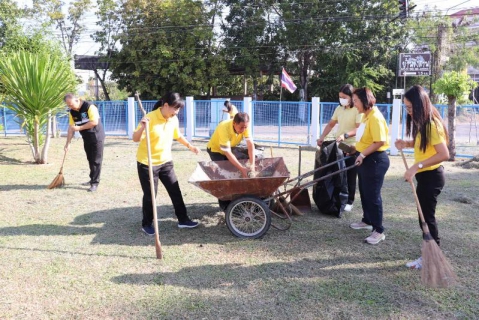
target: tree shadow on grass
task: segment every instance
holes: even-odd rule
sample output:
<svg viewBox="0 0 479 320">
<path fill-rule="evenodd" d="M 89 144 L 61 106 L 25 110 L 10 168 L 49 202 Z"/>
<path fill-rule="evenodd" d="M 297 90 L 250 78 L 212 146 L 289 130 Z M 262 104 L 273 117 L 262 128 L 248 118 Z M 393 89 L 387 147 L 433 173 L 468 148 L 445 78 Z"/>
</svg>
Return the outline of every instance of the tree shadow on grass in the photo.
<svg viewBox="0 0 479 320">
<path fill-rule="evenodd" d="M 146 246 L 154 243 L 154 238 L 143 233 L 141 229 L 141 207 L 123 207 L 97 211 L 77 216 L 69 225 L 41 224 L 33 224 L 14 227 L 6 227 L 0 228 L 0 236 L 18 236 L 22 235 L 33 236 L 64 236 L 95 235 L 91 242 L 93 244 L 137 246 Z M 178 229 L 177 222 L 172 206 L 162 206 L 158 208 L 158 220 L 160 240 L 165 245 L 175 245 L 183 243 L 223 243 L 231 241 L 239 241 L 228 230 L 225 224 L 218 224 L 217 209 L 217 204 L 206 205 L 202 204 L 187 207 L 190 212 L 200 211 L 204 213 L 203 217 L 198 217 L 190 213 L 190 217 L 194 219 L 200 218 L 200 226 L 193 229 Z"/>
<path fill-rule="evenodd" d="M 366 257 L 356 257 L 347 256 L 333 259 L 318 260 L 314 259 L 302 259 L 291 262 L 273 262 L 254 265 L 245 265 L 237 263 L 211 264 L 188 267 L 183 268 L 176 272 L 161 272 L 145 274 L 127 274 L 111 278 L 112 282 L 119 284 L 146 285 L 168 285 L 201 290 L 206 289 L 218 289 L 228 287 L 239 289 L 247 289 L 249 285 L 259 279 L 266 280 L 275 280 L 288 282 L 288 279 L 303 279 L 316 278 L 333 279 L 337 277 L 347 279 L 353 278 L 366 280 L 376 276 L 379 269 L 383 272 L 391 272 L 400 271 L 398 266 L 385 267 L 376 265 L 376 261 L 372 261 Z"/>
<path fill-rule="evenodd" d="M 177 227 L 178 222 L 171 205 L 163 205 L 158 207 L 158 223 L 160 240 L 163 245 L 175 245 L 183 243 L 223 243 L 237 239 L 230 233 L 225 224 L 217 223 L 220 219 L 218 216 L 218 208 L 216 204 L 207 205 L 206 204 L 188 206 L 188 211 L 191 218 L 200 222 L 200 226 L 193 229 L 181 229 Z M 95 224 L 104 223 L 102 227 L 91 242 L 99 244 L 140 245 L 147 245 L 153 243 L 153 237 L 145 235 L 141 229 L 142 211 L 141 207 L 124 207 L 112 209 L 97 211 L 75 217 L 74 221 L 70 224 L 77 226 L 84 226 Z M 195 212 L 202 212 L 202 216 L 195 215 Z"/>
<path fill-rule="evenodd" d="M 3 154 L 4 149 L 2 149 L 1 151 L 0 149 L 0 164 L 18 165 L 31 164 L 33 163 L 31 162 L 23 162 L 17 159 L 8 157 L 3 155 L 2 152 Z"/>
<path fill-rule="evenodd" d="M 47 187 L 51 182 L 51 181 L 47 183 L 49 184 L 41 185 L 37 185 L 39 184 L 33 185 L 16 184 L 12 185 L 0 185 L 0 190 L 2 191 L 6 191 L 27 190 L 40 190 L 47 189 Z M 77 187 L 69 185 L 61 187 L 57 187 L 59 188 L 72 189 L 82 190 L 86 190 L 85 188 Z M 56 189 L 51 189 L 52 193 Z M 53 177 L 52 179 L 52 180 L 56 177 Z"/>
</svg>

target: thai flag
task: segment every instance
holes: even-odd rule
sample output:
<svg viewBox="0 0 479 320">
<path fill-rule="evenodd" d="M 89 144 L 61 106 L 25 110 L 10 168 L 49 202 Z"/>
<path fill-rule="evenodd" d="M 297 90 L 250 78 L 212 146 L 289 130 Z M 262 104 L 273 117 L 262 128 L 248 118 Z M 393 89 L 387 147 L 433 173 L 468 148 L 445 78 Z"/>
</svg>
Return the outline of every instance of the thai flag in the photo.
<svg viewBox="0 0 479 320">
<path fill-rule="evenodd" d="M 289 75 L 283 67 L 282 71 L 281 82 L 281 86 L 285 88 L 291 93 L 293 93 L 297 88 L 296 86 Z"/>
</svg>

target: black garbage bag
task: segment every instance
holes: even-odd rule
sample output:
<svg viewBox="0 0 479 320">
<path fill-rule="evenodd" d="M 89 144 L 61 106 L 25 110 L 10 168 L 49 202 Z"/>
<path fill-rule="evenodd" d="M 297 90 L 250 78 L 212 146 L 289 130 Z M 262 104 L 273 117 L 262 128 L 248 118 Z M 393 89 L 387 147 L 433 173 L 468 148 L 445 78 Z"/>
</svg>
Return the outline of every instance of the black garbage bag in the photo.
<svg viewBox="0 0 479 320">
<path fill-rule="evenodd" d="M 320 180 L 317 184 L 313 186 L 313 199 L 318 208 L 321 213 L 329 215 L 333 215 L 340 218 L 348 199 L 347 171 L 343 171 L 330 177 Z M 314 169 L 316 169 L 327 164 L 344 158 L 343 152 L 337 147 L 336 141 L 324 141 L 320 149 L 316 151 Z M 321 170 L 316 171 L 314 175 L 315 180 L 337 171 L 346 167 L 344 161 L 341 161 L 336 164 Z"/>
</svg>

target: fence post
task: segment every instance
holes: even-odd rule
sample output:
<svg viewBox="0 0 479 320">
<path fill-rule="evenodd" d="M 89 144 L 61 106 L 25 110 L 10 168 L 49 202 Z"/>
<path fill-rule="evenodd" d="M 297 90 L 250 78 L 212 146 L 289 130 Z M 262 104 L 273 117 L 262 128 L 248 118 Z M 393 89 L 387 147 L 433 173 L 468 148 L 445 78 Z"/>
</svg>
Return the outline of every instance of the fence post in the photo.
<svg viewBox="0 0 479 320">
<path fill-rule="evenodd" d="M 7 135 L 7 130 L 6 113 L 6 107 L 2 106 L 3 118 L 3 127 L 5 138 Z"/>
<path fill-rule="evenodd" d="M 185 131 L 187 140 L 191 141 L 194 135 L 195 120 L 194 113 L 194 103 L 193 96 L 187 96 L 186 99 L 186 107 L 185 105 L 186 110 L 185 115 L 186 119 L 185 120 L 186 126 Z"/>
<path fill-rule="evenodd" d="M 320 98 L 318 97 L 313 97 L 312 100 L 311 122 L 311 134 L 312 138 L 310 141 L 310 146 L 315 147 L 317 146 L 317 140 L 320 136 L 320 125 L 319 121 L 320 115 Z"/>
<path fill-rule="evenodd" d="M 135 105 L 135 98 L 133 97 L 128 97 L 127 114 L 127 134 L 130 139 L 132 139 L 133 133 L 135 129 L 136 118 Z"/>
<path fill-rule="evenodd" d="M 252 98 L 250 97 L 244 97 L 243 104 L 243 111 L 249 115 L 250 117 L 250 128 L 251 132 L 252 132 L 254 125 L 254 117 L 252 105 Z"/>
<path fill-rule="evenodd" d="M 395 142 L 399 135 L 400 118 L 401 110 L 401 99 L 394 99 L 393 102 L 392 109 L 391 130 L 390 137 L 391 135 L 390 148 L 390 155 L 398 155 L 398 150 L 395 146 Z"/>
</svg>

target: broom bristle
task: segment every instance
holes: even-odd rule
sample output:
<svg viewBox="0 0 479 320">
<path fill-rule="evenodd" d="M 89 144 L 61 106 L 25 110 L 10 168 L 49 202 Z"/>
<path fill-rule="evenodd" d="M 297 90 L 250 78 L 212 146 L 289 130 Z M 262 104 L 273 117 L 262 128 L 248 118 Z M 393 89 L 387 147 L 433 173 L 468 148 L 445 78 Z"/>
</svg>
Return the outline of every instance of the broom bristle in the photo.
<svg viewBox="0 0 479 320">
<path fill-rule="evenodd" d="M 54 179 L 51 183 L 47 188 L 47 189 L 51 189 L 59 187 L 64 185 L 64 177 L 62 173 L 59 173 Z"/>
<path fill-rule="evenodd" d="M 422 247 L 422 260 L 423 260 L 421 272 L 421 280 L 424 285 L 434 288 L 445 288 L 453 285 L 457 283 L 457 277 L 453 270 L 453 269 L 449 262 L 442 252 L 440 248 L 434 240 L 424 240 Z"/>
</svg>

